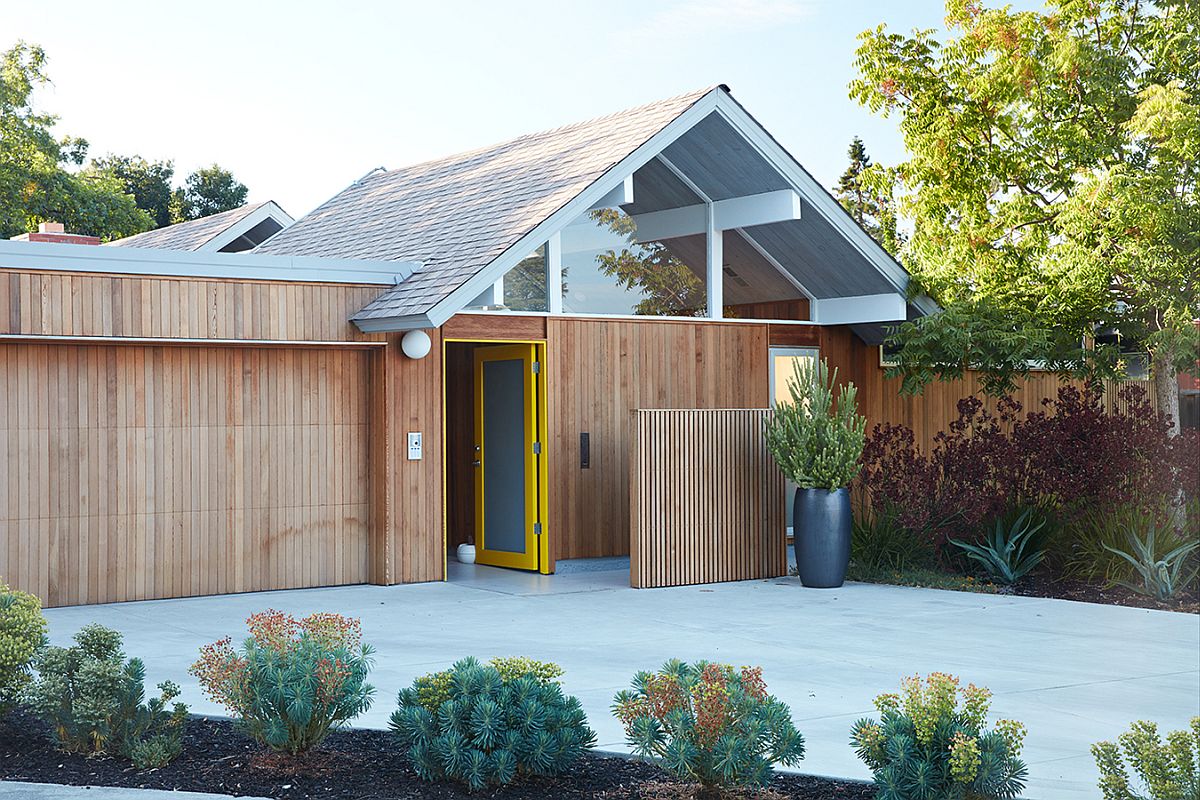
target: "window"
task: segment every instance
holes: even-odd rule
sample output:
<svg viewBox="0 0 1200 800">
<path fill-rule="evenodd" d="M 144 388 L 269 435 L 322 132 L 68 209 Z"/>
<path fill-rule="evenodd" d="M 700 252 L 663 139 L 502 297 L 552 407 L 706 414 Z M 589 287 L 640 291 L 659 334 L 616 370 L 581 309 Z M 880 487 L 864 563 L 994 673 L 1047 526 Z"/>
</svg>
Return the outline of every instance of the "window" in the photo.
<svg viewBox="0 0 1200 800">
<path fill-rule="evenodd" d="M 819 356 L 819 350 L 815 348 L 774 348 L 769 348 L 769 388 L 772 407 L 790 401 L 790 393 L 788 389 L 788 380 L 794 377 L 799 378 L 803 369 L 814 369 Z M 793 505 L 790 501 L 785 503 L 787 527 L 790 534 L 793 526 Z M 791 498 L 794 494 L 797 486 L 789 480 L 786 486 L 786 497 Z"/>
<path fill-rule="evenodd" d="M 523 259 L 491 287 L 477 298 L 467 307 L 491 311 L 508 311 L 543 312 L 548 311 L 547 292 L 546 254 L 547 248 L 543 245 Z"/>
<path fill-rule="evenodd" d="M 770 362 L 770 393 L 772 406 L 790 402 L 790 393 L 788 387 L 789 380 L 794 377 L 799 378 L 803 369 L 815 369 L 820 350 L 813 348 L 769 348 Z"/>
<path fill-rule="evenodd" d="M 617 208 L 587 211 L 562 231 L 563 311 L 569 313 L 658 316 L 704 316 L 707 297 L 704 235 L 658 241 L 645 241 L 639 238 L 635 219 Z"/>
</svg>

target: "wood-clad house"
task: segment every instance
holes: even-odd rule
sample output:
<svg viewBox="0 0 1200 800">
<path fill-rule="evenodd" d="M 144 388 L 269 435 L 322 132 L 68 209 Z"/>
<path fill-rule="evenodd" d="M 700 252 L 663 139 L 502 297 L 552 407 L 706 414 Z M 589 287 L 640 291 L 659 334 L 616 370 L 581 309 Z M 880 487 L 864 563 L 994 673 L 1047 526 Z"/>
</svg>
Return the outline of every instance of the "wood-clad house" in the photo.
<svg viewBox="0 0 1200 800">
<path fill-rule="evenodd" d="M 629 459 L 632 410 L 766 408 L 799 360 L 823 354 L 859 385 L 863 406 L 872 417 L 939 427 L 957 397 L 905 399 L 883 381 L 877 347 L 886 325 L 933 309 L 927 298 L 907 302 L 908 276 L 728 92 L 721 86 L 415 166 L 368 174 L 298 221 L 253 211 L 197 248 L 170 228 L 106 246 L 25 242 L 0 242 L 0 579 L 58 605 L 354 583 L 391 584 L 445 579 L 447 552 L 471 538 L 483 562 L 552 574 L 557 560 L 629 554 Z M 252 251 L 230 253 L 227 244 L 255 239 Z M 260 224 L 269 218 L 279 226 L 264 237 Z"/>
</svg>

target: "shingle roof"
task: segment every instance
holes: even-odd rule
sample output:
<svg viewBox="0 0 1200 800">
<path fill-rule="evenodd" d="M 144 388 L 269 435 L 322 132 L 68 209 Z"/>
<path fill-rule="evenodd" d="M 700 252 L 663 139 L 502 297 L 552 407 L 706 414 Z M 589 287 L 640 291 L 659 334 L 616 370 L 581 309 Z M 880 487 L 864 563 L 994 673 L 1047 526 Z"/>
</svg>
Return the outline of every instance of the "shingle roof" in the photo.
<svg viewBox="0 0 1200 800">
<path fill-rule="evenodd" d="M 130 247 L 188 251 L 195 251 L 232 226 L 270 201 L 266 201 L 256 204 L 248 204 L 237 208 L 198 219 L 171 225 L 109 242 L 109 246 Z"/>
<path fill-rule="evenodd" d="M 490 147 L 365 177 L 254 250 L 266 254 L 388 260 L 421 261 L 424 267 L 394 288 L 383 293 L 354 317 L 359 320 L 425 313 L 677 117 L 713 89 L 705 89 L 581 123 L 524 136 Z"/>
</svg>

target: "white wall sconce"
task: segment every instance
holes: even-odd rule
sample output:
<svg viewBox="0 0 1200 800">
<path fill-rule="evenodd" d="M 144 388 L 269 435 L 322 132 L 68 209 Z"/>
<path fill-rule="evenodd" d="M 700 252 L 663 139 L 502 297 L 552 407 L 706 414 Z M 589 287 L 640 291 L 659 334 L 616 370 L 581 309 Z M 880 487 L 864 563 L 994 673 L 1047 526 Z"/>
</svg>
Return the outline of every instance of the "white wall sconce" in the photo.
<svg viewBox="0 0 1200 800">
<path fill-rule="evenodd" d="M 424 358 L 431 351 L 431 340 L 428 334 L 422 330 L 411 330 L 402 337 L 401 344 L 402 352 L 408 357 L 412 359 L 417 360 Z"/>
</svg>

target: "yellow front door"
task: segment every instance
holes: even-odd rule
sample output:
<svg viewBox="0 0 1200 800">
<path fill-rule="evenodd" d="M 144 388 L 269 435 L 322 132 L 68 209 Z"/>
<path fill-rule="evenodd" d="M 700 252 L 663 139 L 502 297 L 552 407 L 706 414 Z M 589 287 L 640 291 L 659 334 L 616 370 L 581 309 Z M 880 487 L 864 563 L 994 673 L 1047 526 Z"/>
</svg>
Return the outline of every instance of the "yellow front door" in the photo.
<svg viewBox="0 0 1200 800">
<path fill-rule="evenodd" d="M 475 528 L 477 535 L 477 563 L 538 571 L 543 501 L 540 490 L 542 455 L 538 345 L 523 343 L 477 347 L 474 352 L 475 423 Z"/>
</svg>

